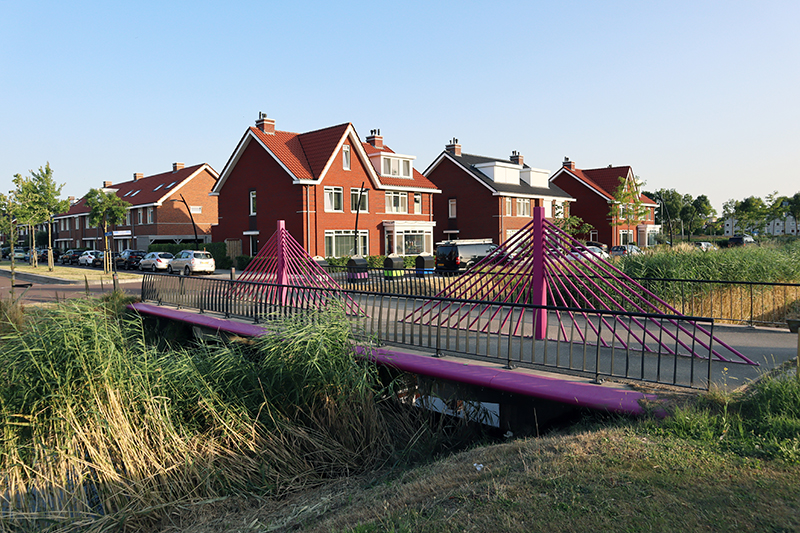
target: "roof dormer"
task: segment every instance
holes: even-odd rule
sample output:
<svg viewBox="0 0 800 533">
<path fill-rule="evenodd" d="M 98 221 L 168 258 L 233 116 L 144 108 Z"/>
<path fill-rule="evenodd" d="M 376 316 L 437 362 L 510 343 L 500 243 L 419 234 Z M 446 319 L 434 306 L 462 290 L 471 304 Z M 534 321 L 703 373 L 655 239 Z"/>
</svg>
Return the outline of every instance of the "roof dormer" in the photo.
<svg viewBox="0 0 800 533">
<path fill-rule="evenodd" d="M 413 162 L 415 156 L 404 155 L 391 152 L 376 152 L 369 155 L 371 161 L 378 174 L 382 177 L 398 178 L 403 179 L 413 179 Z"/>
<path fill-rule="evenodd" d="M 508 162 L 500 161 L 491 161 L 489 162 L 476 164 L 473 166 L 495 183 L 500 183 L 518 185 L 520 184 L 520 174 L 523 168 L 522 166 Z"/>
</svg>

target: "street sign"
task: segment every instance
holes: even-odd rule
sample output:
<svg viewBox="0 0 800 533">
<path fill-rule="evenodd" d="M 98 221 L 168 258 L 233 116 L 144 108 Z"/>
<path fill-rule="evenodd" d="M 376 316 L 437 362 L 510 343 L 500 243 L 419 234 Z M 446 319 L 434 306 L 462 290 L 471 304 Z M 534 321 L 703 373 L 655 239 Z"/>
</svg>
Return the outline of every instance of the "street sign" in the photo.
<svg viewBox="0 0 800 533">
<path fill-rule="evenodd" d="M 130 236 L 131 234 L 131 230 L 117 230 L 119 231 L 114 231 L 107 234 L 107 235 L 120 236 Z"/>
</svg>

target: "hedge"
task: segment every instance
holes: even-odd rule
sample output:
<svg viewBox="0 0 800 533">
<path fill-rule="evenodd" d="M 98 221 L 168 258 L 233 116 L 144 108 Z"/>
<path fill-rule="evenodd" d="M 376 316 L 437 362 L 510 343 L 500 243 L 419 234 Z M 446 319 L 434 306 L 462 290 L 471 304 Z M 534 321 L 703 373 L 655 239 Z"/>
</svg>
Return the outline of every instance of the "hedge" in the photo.
<svg viewBox="0 0 800 533">
<path fill-rule="evenodd" d="M 365 256 L 369 268 L 383 268 L 386 255 Z M 325 259 L 329 266 L 340 267 L 346 267 L 351 257 L 346 256 L 344 257 L 329 257 Z M 243 271 L 254 257 L 242 255 L 235 258 L 235 264 L 237 271 Z M 411 269 L 416 267 L 416 255 L 414 256 L 403 256 L 404 268 Z"/>
</svg>

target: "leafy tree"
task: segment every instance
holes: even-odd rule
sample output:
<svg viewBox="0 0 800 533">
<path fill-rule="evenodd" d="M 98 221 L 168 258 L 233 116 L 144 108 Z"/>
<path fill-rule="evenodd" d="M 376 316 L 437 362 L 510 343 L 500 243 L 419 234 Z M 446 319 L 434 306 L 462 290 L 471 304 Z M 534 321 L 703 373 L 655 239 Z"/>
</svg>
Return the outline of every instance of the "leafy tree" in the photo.
<svg viewBox="0 0 800 533">
<path fill-rule="evenodd" d="M 609 214 L 611 221 L 611 225 L 615 227 L 623 227 L 627 229 L 635 228 L 638 224 L 647 219 L 649 209 L 641 199 L 641 183 L 638 177 L 629 180 L 625 177 L 619 177 L 619 184 L 615 190 L 613 196 L 613 200 L 610 204 L 610 209 Z"/>
<path fill-rule="evenodd" d="M 790 213 L 788 208 L 789 204 L 789 198 L 783 195 L 779 195 L 777 190 L 766 196 L 766 203 L 767 217 L 768 221 L 779 220 L 782 222 L 782 234 L 785 235 L 786 231 L 786 221 Z"/>
<path fill-rule="evenodd" d="M 47 223 L 47 231 L 48 267 L 52 272 L 54 268 L 54 263 L 52 249 L 52 227 L 51 220 L 54 215 L 65 212 L 69 209 L 69 201 L 59 199 L 64 184 L 57 185 L 53 178 L 53 171 L 47 162 L 44 168 L 40 167 L 38 171 L 30 171 L 34 194 L 33 200 L 35 204 L 35 211 L 39 217 L 36 223 Z"/>
<path fill-rule="evenodd" d="M 692 235 L 704 225 L 707 218 L 716 214 L 715 210 L 711 205 L 709 200 L 706 195 L 701 195 L 694 199 L 689 195 L 685 195 L 683 199 L 684 204 L 680 212 L 680 216 L 688 234 Z"/>
<path fill-rule="evenodd" d="M 10 249 L 9 255 L 11 262 L 11 286 L 10 293 L 12 305 L 15 303 L 15 293 L 14 289 L 16 281 L 15 276 L 15 260 L 14 255 L 16 242 L 18 238 L 18 215 L 20 210 L 20 206 L 13 193 L 7 195 L 0 193 L 0 233 L 6 235 Z"/>
<path fill-rule="evenodd" d="M 28 245 L 30 252 L 30 264 L 34 267 L 38 267 L 38 258 L 35 252 L 35 232 L 34 227 L 40 221 L 41 215 L 37 208 L 35 186 L 31 178 L 22 176 L 21 174 L 15 174 L 12 180 L 15 186 L 13 194 L 17 203 L 16 215 L 17 223 L 27 227 Z"/>
<path fill-rule="evenodd" d="M 90 189 L 86 199 L 86 205 L 90 208 L 89 220 L 92 225 L 102 227 L 104 238 L 104 272 L 107 273 L 111 271 L 111 256 L 108 244 L 108 236 L 104 235 L 109 232 L 109 226 L 119 224 L 123 222 L 127 211 L 131 204 L 118 197 L 115 192 L 111 191 L 107 192 L 97 189 Z"/>
<path fill-rule="evenodd" d="M 766 224 L 767 206 L 760 197 L 751 196 L 737 203 L 734 212 L 734 217 L 743 229 L 745 231 L 749 233 L 753 233 L 762 231 Z"/>
<path fill-rule="evenodd" d="M 644 192 L 646 196 L 657 201 L 658 205 L 656 209 L 655 218 L 656 223 L 666 226 L 670 242 L 674 242 L 674 234 L 675 224 L 680 221 L 680 213 L 683 206 L 683 196 L 673 189 L 660 189 L 654 192 Z"/>
<path fill-rule="evenodd" d="M 566 233 L 571 236 L 587 235 L 594 229 L 594 226 L 586 222 L 582 218 L 575 216 L 564 216 L 565 208 L 560 204 L 555 204 L 553 211 L 553 216 L 552 223 Z"/>
<path fill-rule="evenodd" d="M 796 192 L 792 197 L 788 199 L 788 205 L 787 207 L 789 212 L 792 216 L 794 220 L 796 229 L 800 229 L 800 192 Z"/>
</svg>

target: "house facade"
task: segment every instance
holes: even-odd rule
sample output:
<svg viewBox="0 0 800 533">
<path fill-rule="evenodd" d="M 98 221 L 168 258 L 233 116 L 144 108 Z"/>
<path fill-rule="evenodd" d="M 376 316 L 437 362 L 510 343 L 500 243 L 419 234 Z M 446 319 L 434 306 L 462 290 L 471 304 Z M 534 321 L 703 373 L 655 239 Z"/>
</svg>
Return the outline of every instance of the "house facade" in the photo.
<svg viewBox="0 0 800 533">
<path fill-rule="evenodd" d="M 575 167 L 575 163 L 566 157 L 562 167 L 550 177 L 550 183 L 555 184 L 576 199 L 571 213 L 594 227 L 588 236 L 589 240 L 601 242 L 610 246 L 636 244 L 641 247 L 653 246 L 656 242 L 656 235 L 661 231 L 661 226 L 655 224 L 655 214 L 656 202 L 641 194 L 638 183 L 630 166 L 612 167 L 582 170 Z M 638 220 L 634 217 L 626 217 L 625 213 L 634 211 L 634 206 L 618 206 L 617 213 L 612 216 L 612 205 L 618 202 L 613 195 L 622 182 L 631 197 L 636 198 L 645 215 Z"/>
<path fill-rule="evenodd" d="M 131 204 L 124 222 L 113 227 L 112 250 L 138 249 L 147 250 L 149 244 L 193 242 L 211 242 L 211 228 L 217 221 L 217 198 L 209 195 L 218 178 L 217 172 L 209 165 L 205 163 L 187 167 L 182 163 L 174 163 L 172 171 L 145 177 L 142 173 L 134 173 L 133 180 L 117 184 L 105 181 L 101 190 L 115 192 L 117 196 Z M 69 211 L 54 217 L 54 246 L 61 249 L 78 248 L 104 249 L 102 228 L 92 226 L 89 221 L 90 210 L 84 197 L 71 205 Z"/>
<path fill-rule="evenodd" d="M 311 256 L 338 257 L 356 255 L 413 255 L 433 252 L 433 197 L 439 193 L 435 186 L 413 167 L 414 156 L 396 153 L 384 144 L 379 130 L 373 130 L 365 142 L 360 141 L 353 125 L 348 123 L 304 133 L 293 133 L 276 129 L 274 120 L 261 113 L 255 127 L 247 129 L 231 156 L 211 194 L 219 199 L 219 224 L 213 228 L 214 240 L 228 243 L 229 254 L 255 255 L 275 231 L 278 220 L 284 220 L 286 228 Z"/>
<path fill-rule="evenodd" d="M 435 233 L 437 241 L 461 239 L 490 239 L 496 244 L 502 244 L 531 221 L 534 206 L 544 207 L 546 217 L 569 216 L 570 204 L 575 200 L 562 189 L 548 181 L 549 171 L 529 167 L 521 154 L 514 152 L 509 159 L 500 159 L 463 153 L 457 139 L 453 139 L 423 173 L 443 193 L 434 199 L 434 211 L 437 224 Z"/>
<path fill-rule="evenodd" d="M 764 222 L 763 228 L 760 230 L 765 234 L 775 236 L 790 235 L 795 236 L 800 234 L 800 226 L 792 215 L 787 215 L 785 219 L 772 219 Z M 728 237 L 735 235 L 741 235 L 743 231 L 737 219 L 733 217 L 727 217 L 724 223 L 724 235 Z"/>
</svg>

